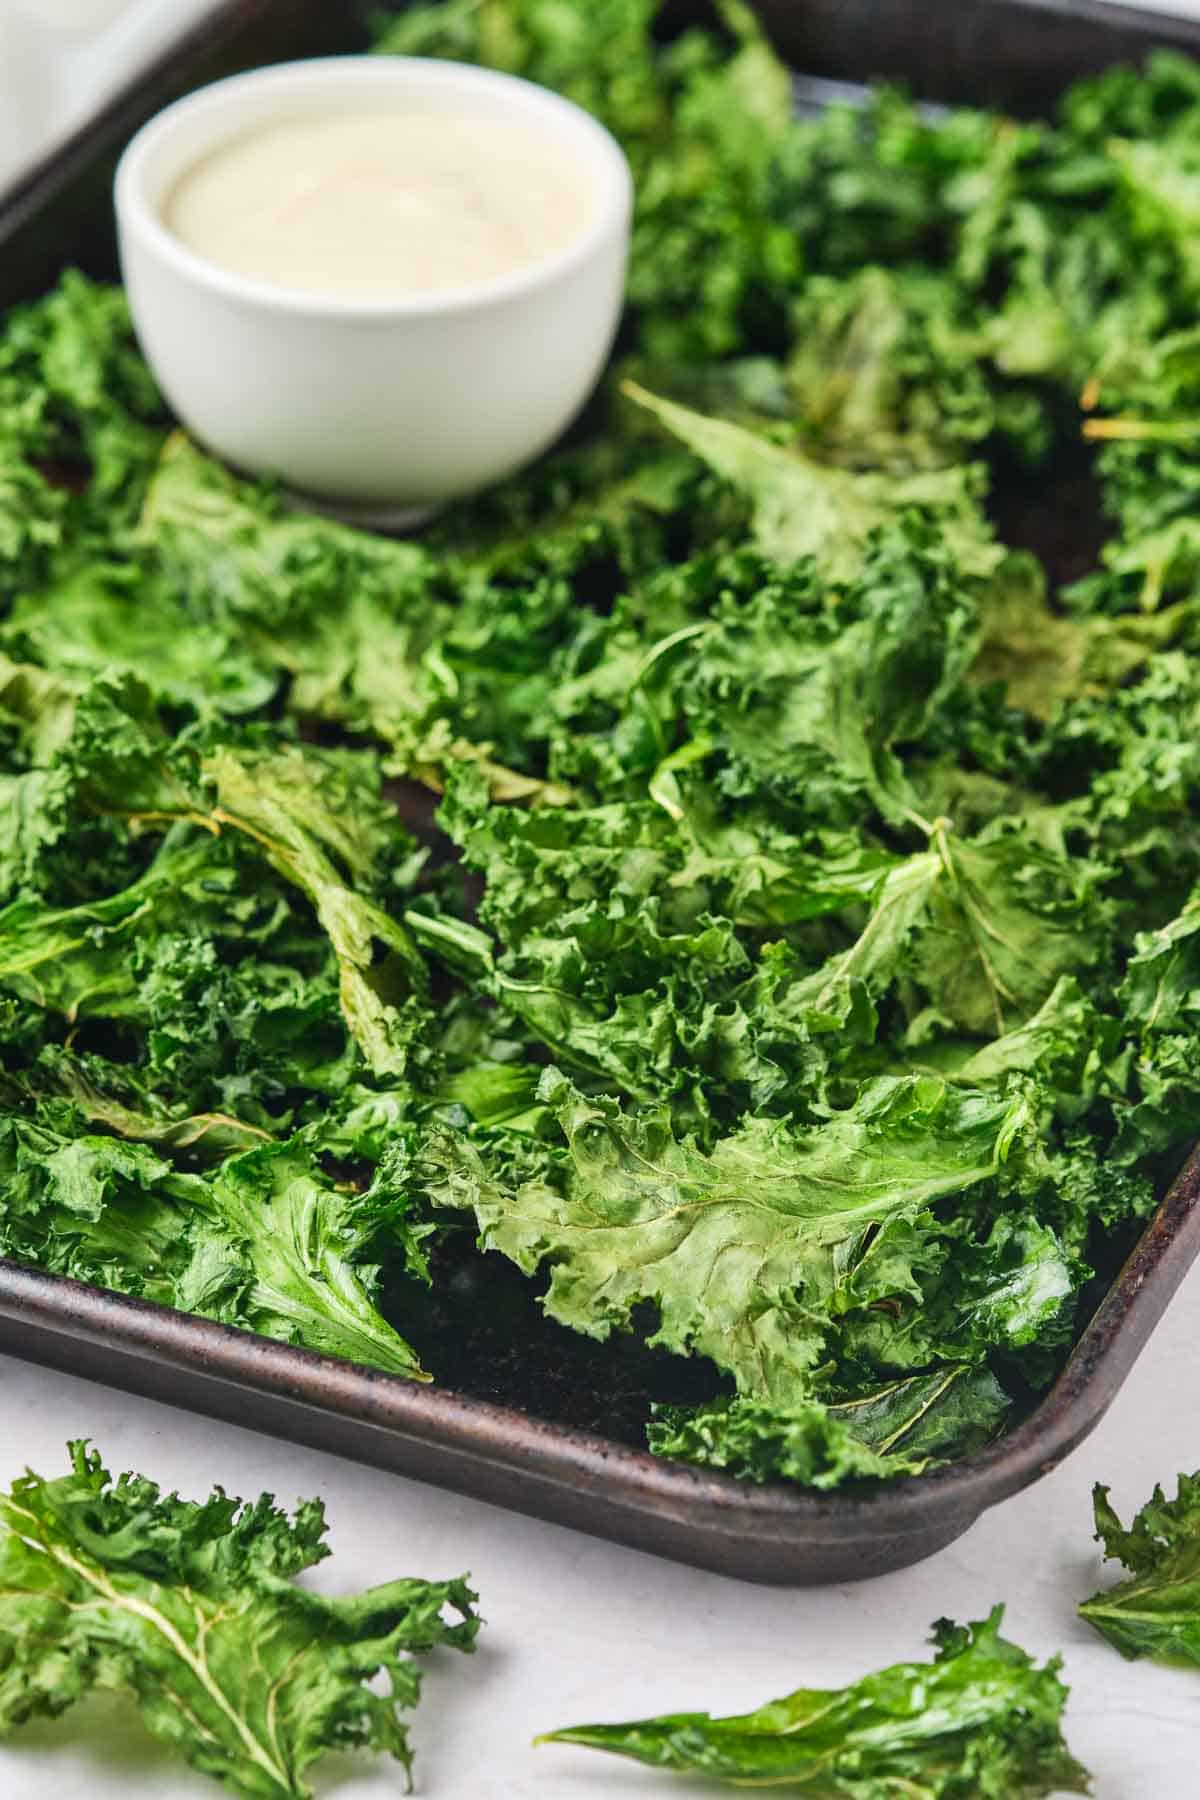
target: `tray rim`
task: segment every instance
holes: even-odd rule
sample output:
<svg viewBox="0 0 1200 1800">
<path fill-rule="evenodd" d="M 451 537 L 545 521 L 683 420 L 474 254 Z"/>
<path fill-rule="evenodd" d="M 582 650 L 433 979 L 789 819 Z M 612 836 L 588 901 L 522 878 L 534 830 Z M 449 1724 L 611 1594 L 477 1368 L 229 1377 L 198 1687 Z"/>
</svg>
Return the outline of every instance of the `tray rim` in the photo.
<svg viewBox="0 0 1200 1800">
<path fill-rule="evenodd" d="M 867 1487 L 823 1493 L 785 1483 L 756 1486 L 444 1387 L 428 1385 L 0 1258 L 0 1319 L 43 1327 L 65 1338 L 145 1357 L 160 1365 L 186 1369 L 251 1393 L 280 1397 L 407 1440 L 422 1441 L 565 1488 L 603 1476 L 610 1486 L 609 1504 L 630 1511 L 737 1512 L 745 1527 L 836 1527 L 839 1541 L 876 1536 L 881 1525 L 897 1536 L 928 1530 L 937 1516 L 974 1517 L 1053 1470 L 1095 1428 L 1115 1397 L 1178 1287 L 1200 1254 L 1200 1153 L 1197 1147 L 1175 1179 L 1083 1330 L 1056 1381 L 1022 1423 L 981 1450 L 933 1471 Z"/>
</svg>

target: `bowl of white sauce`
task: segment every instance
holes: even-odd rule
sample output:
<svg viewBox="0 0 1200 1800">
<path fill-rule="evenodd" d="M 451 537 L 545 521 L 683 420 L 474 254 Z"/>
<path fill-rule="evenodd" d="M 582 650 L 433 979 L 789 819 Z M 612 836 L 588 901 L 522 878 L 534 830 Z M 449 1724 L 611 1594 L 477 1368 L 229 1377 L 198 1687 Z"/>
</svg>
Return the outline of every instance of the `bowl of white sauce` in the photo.
<svg viewBox="0 0 1200 1800">
<path fill-rule="evenodd" d="M 610 349 L 622 303 L 632 200 L 630 173 L 617 143 L 588 113 L 532 83 L 471 66 L 399 57 L 342 57 L 279 65 L 211 85 L 168 107 L 138 133 L 120 161 L 115 190 L 122 269 L 137 335 L 171 406 L 196 439 L 243 471 L 273 475 L 311 499 L 373 523 L 396 524 L 495 482 L 538 455 L 560 435 L 591 393 Z"/>
</svg>

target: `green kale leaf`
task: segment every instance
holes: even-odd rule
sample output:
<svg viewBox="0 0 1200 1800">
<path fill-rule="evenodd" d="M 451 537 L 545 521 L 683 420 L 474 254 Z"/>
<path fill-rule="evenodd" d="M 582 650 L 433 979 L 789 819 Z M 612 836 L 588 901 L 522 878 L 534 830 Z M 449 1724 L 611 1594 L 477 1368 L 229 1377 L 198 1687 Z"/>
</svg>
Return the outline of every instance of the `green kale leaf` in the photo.
<svg viewBox="0 0 1200 1800">
<path fill-rule="evenodd" d="M 229 1157 L 213 1175 L 181 1173 L 145 1144 L 83 1133 L 66 1137 L 52 1127 L 12 1116 L 0 1119 L 0 1162 L 7 1196 L 0 1222 L 0 1253 L 63 1273 L 418 1380 L 428 1379 L 415 1354 L 379 1313 L 372 1298 L 378 1271 L 364 1259 L 382 1224 L 374 1193 L 346 1192 L 325 1177 L 302 1142 L 266 1144 Z M 404 1216 L 385 1198 L 388 1229 L 403 1238 Z M 420 1269 L 419 1230 L 408 1236 L 409 1264 Z"/>
<path fill-rule="evenodd" d="M 1098 1484 L 1093 1493 L 1097 1541 L 1103 1544 L 1105 1558 L 1119 1562 L 1129 1572 L 1125 1580 L 1092 1596 L 1079 1607 L 1080 1614 L 1128 1659 L 1150 1658 L 1164 1663 L 1200 1665 L 1200 1474 L 1179 1476 L 1175 1498 L 1168 1501 L 1159 1486 L 1128 1527 L 1124 1527 L 1110 1504 L 1108 1489 Z"/>
<path fill-rule="evenodd" d="M 781 562 L 812 555 L 825 578 L 835 584 L 853 580 L 862 568 L 863 551 L 872 533 L 905 508 L 927 511 L 937 522 L 966 573 L 991 575 L 1003 560 L 1004 550 L 993 541 L 978 511 L 974 472 L 967 466 L 897 476 L 874 473 L 857 474 L 815 462 L 797 448 L 782 446 L 729 421 L 707 417 L 647 392 L 635 383 L 625 382 L 624 393 L 646 409 L 751 502 L 755 540 L 767 555 Z"/>
<path fill-rule="evenodd" d="M 934 1627 L 936 1653 L 931 1663 L 899 1664 L 866 1676 L 842 1690 L 798 1690 L 749 1714 L 725 1718 L 688 1712 L 626 1724 L 582 1726 L 554 1732 L 537 1741 L 576 1744 L 630 1757 L 649 1766 L 713 1777 L 736 1786 L 776 1786 L 821 1800 L 883 1800 L 900 1792 L 917 1800 L 953 1800 L 969 1794 L 983 1800 L 1041 1800 L 1060 1792 L 1089 1793 L 1089 1776 L 1069 1753 L 1060 1728 L 1067 1695 L 1056 1658 L 1039 1669 L 1026 1653 L 1000 1636 L 1003 1608 L 998 1606 L 987 1619 L 961 1628 L 943 1620 Z"/>
<path fill-rule="evenodd" d="M 657 1407 L 647 1434 L 650 1447 L 656 1454 L 677 1458 L 756 1482 L 789 1481 L 819 1489 L 833 1489 L 848 1480 L 885 1479 L 920 1473 L 981 1447 L 1000 1431 L 1012 1406 L 991 1373 L 959 1364 L 931 1373 L 902 1378 L 841 1400 L 800 1402 L 786 1408 L 743 1397 L 714 1402 L 692 1409 Z"/>
<path fill-rule="evenodd" d="M 356 1595 L 328 1599 L 296 1585 L 295 1577 L 328 1555 L 321 1501 L 302 1502 L 291 1518 L 266 1493 L 252 1504 L 229 1498 L 219 1488 L 202 1504 L 163 1494 L 152 1481 L 130 1473 L 113 1480 L 96 1453 L 81 1441 L 71 1445 L 72 1472 L 54 1480 L 26 1473 L 0 1501 L 0 1736 L 38 1716 L 59 1716 L 91 1691 L 104 1688 L 130 1696 L 150 1732 L 187 1762 L 246 1800 L 312 1800 L 307 1771 L 327 1753 L 358 1750 L 387 1753 L 409 1771 L 412 1758 L 402 1713 L 417 1706 L 422 1674 L 414 1658 L 441 1646 L 471 1651 L 480 1624 L 467 1581 L 392 1580 Z"/>
</svg>

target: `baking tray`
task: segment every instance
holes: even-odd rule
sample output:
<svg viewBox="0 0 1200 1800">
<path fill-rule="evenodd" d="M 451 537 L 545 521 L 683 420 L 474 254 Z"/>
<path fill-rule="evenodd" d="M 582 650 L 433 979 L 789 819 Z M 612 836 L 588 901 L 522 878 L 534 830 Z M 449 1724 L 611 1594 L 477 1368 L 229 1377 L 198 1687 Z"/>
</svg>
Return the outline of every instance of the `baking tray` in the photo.
<svg viewBox="0 0 1200 1800">
<path fill-rule="evenodd" d="M 1200 1157 L 1198 1151 L 1180 1173 L 1091 1318 L 1053 1389 L 1017 1427 L 993 1445 L 952 1466 L 884 1487 L 822 1495 L 786 1487 L 757 1488 L 654 1457 L 619 1441 L 548 1418 L 442 1387 L 431 1388 L 0 1260 L 0 1350 L 463 1492 L 487 1501 L 741 1579 L 795 1585 L 864 1578 L 912 1564 L 957 1538 L 986 1509 L 1050 1472 L 1090 1433 L 1109 1405 L 1200 1249 Z M 763 10 L 776 39 L 797 63 L 839 82 L 900 75 L 932 97 L 992 100 L 1046 93 L 1082 72 L 1165 42 L 1200 51 L 1200 23 L 1103 5 L 1029 0 L 948 0 L 944 6 L 900 4 L 898 0 L 764 0 Z M 0 301 L 42 291 L 69 262 L 112 276 L 116 261 L 105 188 L 115 150 L 166 99 L 213 74 L 283 55 L 360 46 L 361 15 L 317 0 L 234 0 L 223 5 L 162 64 L 144 74 L 92 124 L 32 174 L 0 210 Z M 588 1352 L 617 1359 L 616 1344 Z"/>
<path fill-rule="evenodd" d="M 778 48 L 792 65 L 815 75 L 858 81 L 879 78 L 902 83 L 922 99 L 1002 106 L 1023 115 L 1046 111 L 1071 81 L 1119 62 L 1140 62 L 1152 47 L 1169 47 L 1200 54 L 1200 20 L 1099 0 L 756 0 L 756 6 Z"/>
</svg>

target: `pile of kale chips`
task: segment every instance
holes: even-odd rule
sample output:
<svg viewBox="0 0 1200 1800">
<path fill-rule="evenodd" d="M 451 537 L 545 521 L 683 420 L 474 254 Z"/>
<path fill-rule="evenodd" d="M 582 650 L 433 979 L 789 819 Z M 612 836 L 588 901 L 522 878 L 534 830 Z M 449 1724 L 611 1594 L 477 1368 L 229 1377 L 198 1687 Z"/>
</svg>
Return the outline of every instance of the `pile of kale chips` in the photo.
<svg viewBox="0 0 1200 1800">
<path fill-rule="evenodd" d="M 7 321 L 0 344 L 0 784 L 0 1254 L 401 1373 L 496 1386 L 477 1332 L 518 1332 L 523 1304 L 586 1336 L 657 1450 L 748 1475 L 819 1483 L 916 1471 L 985 1442 L 1055 1374 L 1093 1296 L 1200 1129 L 1200 329 L 1200 69 L 1172 58 L 1077 87 L 1052 126 L 960 111 L 932 123 L 897 95 L 794 124 L 789 80 L 738 5 L 672 39 L 655 35 L 654 0 L 455 0 L 398 18 L 382 49 L 482 60 L 556 87 L 599 114 L 626 146 L 639 190 L 627 317 L 609 378 L 569 444 L 514 484 L 438 520 L 419 542 L 387 542 L 285 509 L 270 490 L 239 481 L 175 432 L 132 341 L 122 295 L 75 278 Z M 988 492 L 1032 496 L 1084 550 L 1094 523 L 1076 498 L 1090 433 L 1107 538 L 1084 578 L 1059 586 L 992 527 Z"/>
</svg>

